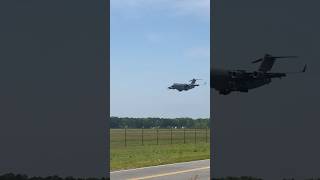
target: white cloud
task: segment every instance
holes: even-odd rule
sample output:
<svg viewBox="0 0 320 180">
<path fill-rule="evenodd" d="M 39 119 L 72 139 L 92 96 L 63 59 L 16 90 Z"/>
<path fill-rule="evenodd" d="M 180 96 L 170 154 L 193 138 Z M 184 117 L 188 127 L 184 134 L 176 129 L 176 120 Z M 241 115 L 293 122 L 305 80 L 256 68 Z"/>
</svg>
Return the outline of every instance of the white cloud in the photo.
<svg viewBox="0 0 320 180">
<path fill-rule="evenodd" d="M 199 15 L 210 16 L 210 0 L 175 0 L 175 4 L 174 6 L 176 10 L 177 14 L 186 15 L 194 14 L 195 15 Z"/>
<path fill-rule="evenodd" d="M 160 34 L 156 33 L 147 33 L 145 36 L 146 40 L 151 43 L 160 43 L 162 39 L 161 38 Z"/>
<path fill-rule="evenodd" d="M 188 49 L 187 48 L 186 55 L 188 57 L 194 59 L 206 59 L 210 58 L 210 48 L 208 47 L 193 47 Z"/>
<path fill-rule="evenodd" d="M 210 0 L 111 0 L 111 8 L 115 9 L 117 10 L 122 9 L 125 11 L 132 11 L 132 9 L 137 12 L 142 12 L 145 10 L 168 10 L 167 12 L 177 15 L 191 15 L 204 16 L 209 17 L 210 15 Z"/>
</svg>

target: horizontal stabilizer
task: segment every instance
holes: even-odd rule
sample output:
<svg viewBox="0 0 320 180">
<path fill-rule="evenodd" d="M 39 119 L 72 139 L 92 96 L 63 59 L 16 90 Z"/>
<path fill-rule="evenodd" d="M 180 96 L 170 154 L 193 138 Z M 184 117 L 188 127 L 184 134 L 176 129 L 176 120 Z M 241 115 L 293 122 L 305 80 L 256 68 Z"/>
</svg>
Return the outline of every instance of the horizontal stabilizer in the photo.
<svg viewBox="0 0 320 180">
<path fill-rule="evenodd" d="M 260 58 L 254 61 L 251 62 L 254 63 L 260 62 L 264 59 L 262 58 Z"/>
<path fill-rule="evenodd" d="M 283 58 L 296 58 L 299 56 L 273 56 L 269 54 L 265 54 L 263 58 L 260 58 L 256 60 L 252 61 L 252 63 L 256 63 L 261 62 L 261 64 L 259 68 L 259 71 L 264 72 L 270 71 L 272 68 L 276 60 Z"/>
</svg>

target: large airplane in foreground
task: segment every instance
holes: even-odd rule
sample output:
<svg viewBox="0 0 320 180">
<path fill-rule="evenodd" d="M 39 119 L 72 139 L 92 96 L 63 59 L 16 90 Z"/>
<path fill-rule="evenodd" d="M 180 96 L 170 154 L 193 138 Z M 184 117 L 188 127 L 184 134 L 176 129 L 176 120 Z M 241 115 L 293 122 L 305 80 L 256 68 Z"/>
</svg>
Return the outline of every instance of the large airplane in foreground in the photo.
<svg viewBox="0 0 320 180">
<path fill-rule="evenodd" d="M 273 56 L 269 54 L 265 54 L 263 58 L 259 58 L 251 63 L 256 63 L 261 62 L 259 69 L 256 71 L 251 71 L 251 72 L 244 70 L 232 70 L 214 69 L 211 71 L 211 75 L 210 86 L 216 90 L 221 94 L 225 95 L 229 94 L 234 91 L 243 92 L 247 92 L 251 89 L 257 88 L 265 85 L 270 83 L 273 78 L 280 78 L 285 77 L 288 73 L 269 72 L 272 68 L 276 60 L 284 58 L 297 58 L 297 56 Z M 297 72 L 292 73 L 305 73 L 307 66 L 305 65 L 301 71 Z"/>
</svg>

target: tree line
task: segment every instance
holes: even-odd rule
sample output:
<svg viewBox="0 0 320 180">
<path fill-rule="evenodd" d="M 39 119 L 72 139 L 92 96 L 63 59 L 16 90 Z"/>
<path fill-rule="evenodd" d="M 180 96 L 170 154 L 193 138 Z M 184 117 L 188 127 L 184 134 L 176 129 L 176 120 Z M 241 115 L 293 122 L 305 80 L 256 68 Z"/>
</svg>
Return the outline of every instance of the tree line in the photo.
<svg viewBox="0 0 320 180">
<path fill-rule="evenodd" d="M 111 117 L 110 122 L 110 128 L 209 128 L 209 119 L 207 118 L 191 119 L 193 118 L 140 118 L 120 117 Z"/>
<path fill-rule="evenodd" d="M 16 174 L 10 173 L 6 174 L 0 175 L 0 179 L 9 180 L 105 180 L 110 179 L 105 177 L 99 178 L 93 177 L 81 178 L 71 177 L 73 176 L 65 177 L 61 177 L 57 175 L 44 177 L 37 176 L 31 177 L 24 174 Z M 261 180 L 263 179 L 259 178 L 243 176 L 244 177 L 235 177 L 217 178 L 218 179 L 214 178 L 213 180 Z M 316 177 L 311 179 L 305 179 L 308 180 L 316 180 Z M 290 180 L 295 180 L 292 178 L 290 178 Z M 319 180 L 319 178 L 317 178 L 317 180 Z M 284 180 L 286 180 L 285 178 Z"/>
</svg>

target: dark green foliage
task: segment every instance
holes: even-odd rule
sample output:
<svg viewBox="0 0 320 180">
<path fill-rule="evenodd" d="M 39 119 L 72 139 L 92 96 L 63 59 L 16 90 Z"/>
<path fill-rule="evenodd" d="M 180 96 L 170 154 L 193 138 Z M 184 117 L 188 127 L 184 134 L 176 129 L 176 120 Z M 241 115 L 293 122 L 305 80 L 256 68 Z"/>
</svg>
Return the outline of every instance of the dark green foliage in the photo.
<svg viewBox="0 0 320 180">
<path fill-rule="evenodd" d="M 42 177 L 27 177 L 29 176 L 22 174 L 18 174 L 9 173 L 1 175 L 0 176 L 0 180 L 110 180 L 106 178 L 75 178 L 71 176 L 63 178 L 56 175 L 52 176 Z M 247 176 L 243 176 L 241 177 L 233 177 L 217 178 L 212 179 L 214 180 L 264 180 L 260 178 L 258 178 Z M 320 180 L 320 178 L 308 178 L 310 179 L 305 179 L 308 180 Z M 288 179 L 286 178 L 282 180 L 294 180 L 294 178 L 292 178 Z"/>
<path fill-rule="evenodd" d="M 26 175 L 22 175 L 18 174 L 8 173 L 9 174 L 0 175 L 0 180 L 108 180 L 105 178 L 81 178 L 67 177 L 63 178 L 56 175 L 52 176 L 44 177 L 29 177 Z M 244 176 L 242 177 L 230 177 L 214 179 L 215 180 L 263 180 L 259 178 L 249 177 Z"/>
<path fill-rule="evenodd" d="M 228 177 L 222 178 L 212 179 L 215 180 L 263 180 L 261 178 L 257 178 L 248 176 L 243 176 L 241 177 Z"/>
<path fill-rule="evenodd" d="M 7 173 L 9 174 L 0 175 L 0 180 L 107 180 L 107 178 L 77 178 L 71 177 L 73 176 L 63 178 L 56 175 L 52 176 L 42 177 L 28 177 L 27 175 L 23 175 L 19 174 Z"/>
<path fill-rule="evenodd" d="M 110 120 L 110 128 L 154 128 L 158 127 L 159 128 L 189 128 L 208 128 L 209 126 L 209 119 L 202 119 L 182 118 L 176 118 L 172 119 L 168 118 L 143 118 L 115 117 L 111 117 Z"/>
</svg>

